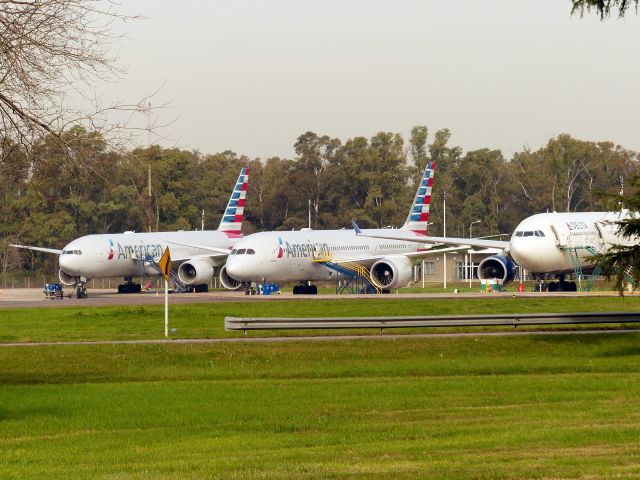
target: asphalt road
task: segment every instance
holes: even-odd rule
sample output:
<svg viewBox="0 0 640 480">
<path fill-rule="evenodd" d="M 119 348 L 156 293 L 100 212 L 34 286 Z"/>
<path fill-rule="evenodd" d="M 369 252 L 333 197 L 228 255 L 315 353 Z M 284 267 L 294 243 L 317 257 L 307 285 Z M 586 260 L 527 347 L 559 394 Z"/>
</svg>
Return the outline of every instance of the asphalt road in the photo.
<svg viewBox="0 0 640 480">
<path fill-rule="evenodd" d="M 353 298 L 366 298 L 374 301 L 382 299 L 395 298 L 415 299 L 420 298 L 448 298 L 457 299 L 480 298 L 509 298 L 514 295 L 521 297 L 534 297 L 538 298 L 542 296 L 559 297 L 602 296 L 615 296 L 615 293 L 600 292 L 586 293 L 567 292 L 539 293 L 535 292 L 517 293 L 495 293 L 491 294 L 473 293 L 411 293 L 380 295 L 351 295 L 347 294 L 297 295 L 290 293 L 284 293 L 279 295 L 259 296 L 246 296 L 244 292 L 226 291 L 215 291 L 217 292 L 170 294 L 170 304 L 208 303 L 238 301 L 282 301 L 300 299 L 319 300 Z M 88 299 L 78 299 L 74 297 L 52 300 L 45 299 L 42 290 L 38 288 L 19 288 L 13 289 L 0 290 L 0 308 L 67 307 L 90 306 L 116 306 L 121 305 L 164 304 L 164 292 L 158 292 L 135 294 L 119 294 L 113 290 L 104 290 L 96 289 L 90 290 Z"/>
</svg>

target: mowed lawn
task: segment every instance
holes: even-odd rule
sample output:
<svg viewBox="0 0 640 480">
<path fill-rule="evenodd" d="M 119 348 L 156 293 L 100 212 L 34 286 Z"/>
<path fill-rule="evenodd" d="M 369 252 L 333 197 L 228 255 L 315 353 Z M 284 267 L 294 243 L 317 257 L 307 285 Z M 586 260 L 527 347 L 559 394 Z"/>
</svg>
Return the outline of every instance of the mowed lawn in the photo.
<svg viewBox="0 0 640 480">
<path fill-rule="evenodd" d="M 449 478 L 453 479 L 536 478 L 640 478 L 640 334 L 603 333 L 555 336 L 373 339 L 320 342 L 131 345 L 43 346 L 0 349 L 0 478 L 101 478 L 105 479 L 298 478 Z"/>
<path fill-rule="evenodd" d="M 640 311 L 640 297 L 550 297 L 528 298 L 509 294 L 475 298 L 439 299 L 394 299 L 392 295 L 383 298 L 357 299 L 346 297 L 342 299 L 286 300 L 274 300 L 267 298 L 257 298 L 247 302 L 221 302 L 205 304 L 178 304 L 170 306 L 170 318 L 171 338 L 213 338 L 242 336 L 242 333 L 224 331 L 224 316 L 245 317 L 368 316 L 480 314 L 541 312 L 616 311 Z M 89 307 L 0 309 L 0 343 L 25 341 L 104 340 L 157 339 L 164 336 L 164 305 L 161 297 L 156 305 L 107 307 Z M 250 336 L 265 336 L 282 335 L 282 332 L 251 332 Z M 308 331 L 285 332 L 286 335 L 309 335 Z M 332 334 L 353 332 L 332 332 Z"/>
</svg>

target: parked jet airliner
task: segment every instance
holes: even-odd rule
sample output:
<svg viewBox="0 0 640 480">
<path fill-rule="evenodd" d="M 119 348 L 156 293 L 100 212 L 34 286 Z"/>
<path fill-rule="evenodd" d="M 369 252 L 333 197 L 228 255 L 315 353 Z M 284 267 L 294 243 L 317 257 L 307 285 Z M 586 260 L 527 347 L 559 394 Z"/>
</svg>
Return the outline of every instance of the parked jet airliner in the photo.
<svg viewBox="0 0 640 480">
<path fill-rule="evenodd" d="M 358 236 L 353 230 L 317 230 L 304 229 L 299 231 L 265 232 L 249 235 L 235 244 L 224 268 L 224 278 L 232 278 L 239 282 L 299 282 L 303 284 L 294 288 L 294 293 L 317 293 L 317 288 L 310 282 L 335 279 L 337 272 L 317 260 L 329 260 L 335 264 L 357 264 L 369 270 L 372 283 L 380 289 L 392 289 L 408 285 L 412 277 L 413 262 L 431 254 L 419 245 L 403 240 L 390 241 Z M 435 163 L 428 163 L 406 222 L 401 229 L 414 239 L 426 235 Z M 365 230 L 372 234 L 385 234 L 386 229 Z"/>
<path fill-rule="evenodd" d="M 169 245 L 174 266 L 178 267 L 177 274 L 181 283 L 200 290 L 206 290 L 206 284 L 212 277 L 216 268 L 224 265 L 230 250 L 237 241 L 242 238 L 241 227 L 243 219 L 249 168 L 242 168 L 217 230 L 213 231 L 188 231 L 105 234 L 87 235 L 72 241 L 61 250 L 40 247 L 17 245 L 11 246 L 52 253 L 59 255 L 59 280 L 66 285 L 82 286 L 92 278 L 123 276 L 126 282 L 118 287 L 119 293 L 136 293 L 141 291 L 141 285 L 133 282 L 133 278 L 139 276 L 157 276 L 162 275 L 156 263 Z M 226 278 L 224 282 L 225 287 L 232 289 L 240 288 L 240 284 Z"/>
<path fill-rule="evenodd" d="M 478 275 L 480 279 L 497 278 L 506 284 L 514 280 L 516 264 L 536 276 L 551 274 L 557 277 L 560 281 L 549 284 L 549 290 L 562 290 L 575 291 L 576 287 L 575 282 L 565 282 L 564 278 L 566 274 L 574 272 L 576 267 L 586 272 L 593 271 L 595 266 L 588 259 L 596 253 L 604 253 L 614 245 L 629 245 L 637 243 L 637 238 L 625 239 L 618 232 L 617 222 L 631 216 L 630 211 L 624 210 L 617 212 L 593 212 L 545 213 L 533 215 L 523 220 L 516 228 L 509 241 L 442 237 L 425 237 L 418 240 L 409 237 L 401 232 L 385 232 L 372 234 L 367 231 L 361 231 L 355 226 L 357 234 L 362 237 L 400 241 L 407 241 L 454 247 L 466 247 L 471 249 L 498 248 L 504 250 L 501 254 L 488 257 L 481 261 L 478 267 Z"/>
</svg>

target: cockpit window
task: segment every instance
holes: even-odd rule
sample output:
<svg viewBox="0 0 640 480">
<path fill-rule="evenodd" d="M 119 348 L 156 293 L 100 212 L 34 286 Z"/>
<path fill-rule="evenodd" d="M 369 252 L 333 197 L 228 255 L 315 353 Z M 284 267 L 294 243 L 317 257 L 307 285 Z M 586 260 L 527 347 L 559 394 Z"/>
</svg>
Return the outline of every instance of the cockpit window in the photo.
<svg viewBox="0 0 640 480">
<path fill-rule="evenodd" d="M 521 237 L 523 236 L 523 232 L 521 231 L 517 231 L 515 234 L 516 237 Z"/>
<path fill-rule="evenodd" d="M 246 254 L 249 255 L 254 255 L 255 253 L 255 251 L 254 250 L 249 248 L 249 249 L 246 250 Z"/>
<path fill-rule="evenodd" d="M 80 250 L 63 250 L 62 253 L 62 255 L 82 255 L 82 251 Z"/>
<path fill-rule="evenodd" d="M 534 235 L 534 232 L 532 231 L 525 231 L 524 233 L 524 237 L 529 237 Z"/>
<path fill-rule="evenodd" d="M 247 249 L 238 249 L 236 253 L 236 255 L 241 255 L 245 254 L 246 250 Z"/>
<path fill-rule="evenodd" d="M 236 255 L 236 251 L 237 251 L 236 249 L 232 249 L 229 255 Z"/>
<path fill-rule="evenodd" d="M 539 230 L 537 232 L 540 237 L 545 237 L 545 235 L 543 231 Z"/>
</svg>

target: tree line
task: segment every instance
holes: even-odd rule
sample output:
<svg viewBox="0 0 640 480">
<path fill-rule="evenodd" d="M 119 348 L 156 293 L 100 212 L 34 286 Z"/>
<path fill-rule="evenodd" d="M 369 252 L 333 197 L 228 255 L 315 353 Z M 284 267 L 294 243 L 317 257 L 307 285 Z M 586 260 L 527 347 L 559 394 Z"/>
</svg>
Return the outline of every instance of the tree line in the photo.
<svg viewBox="0 0 640 480">
<path fill-rule="evenodd" d="M 295 158 L 252 159 L 231 151 L 209 154 L 175 148 L 152 146 L 122 153 L 111 150 L 102 135 L 76 126 L 60 135 L 44 135 L 28 148 L 8 139 L 0 142 L 0 266 L 2 274 L 20 269 L 55 271 L 55 259 L 48 255 L 22 251 L 9 247 L 12 242 L 60 248 L 76 237 L 94 233 L 179 230 L 216 229 L 240 168 L 251 168 L 243 232 L 297 229 L 308 226 L 309 210 L 313 229 L 349 228 L 352 218 L 362 227 L 399 227 L 404 223 L 419 180 L 427 162 L 436 162 L 430 221 L 430 234 L 443 235 L 443 201 L 446 194 L 447 236 L 468 236 L 470 222 L 481 221 L 473 226 L 473 236 L 508 234 L 525 216 L 546 211 L 583 211 L 616 208 L 622 183 L 630 186 L 639 169 L 639 154 L 610 142 L 582 141 L 562 133 L 537 150 L 526 148 L 507 159 L 500 150 L 485 148 L 466 152 L 450 143 L 450 130 L 443 129 L 431 134 L 426 126 L 415 126 L 406 140 L 400 133 L 380 132 L 370 138 L 358 136 L 344 140 L 306 131 L 294 143 Z M 152 173 L 151 197 L 147 187 L 149 165 Z"/>
</svg>

